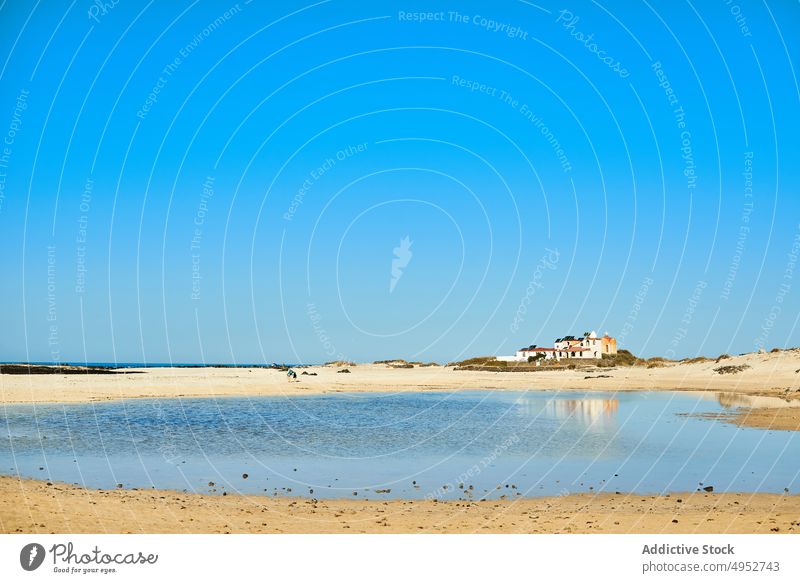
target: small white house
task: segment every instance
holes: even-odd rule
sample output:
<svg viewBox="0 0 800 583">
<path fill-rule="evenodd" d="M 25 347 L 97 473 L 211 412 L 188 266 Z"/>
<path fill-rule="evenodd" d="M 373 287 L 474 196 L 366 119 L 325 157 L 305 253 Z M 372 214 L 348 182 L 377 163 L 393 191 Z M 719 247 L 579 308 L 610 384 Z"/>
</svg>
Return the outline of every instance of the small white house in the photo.
<svg viewBox="0 0 800 583">
<path fill-rule="evenodd" d="M 531 344 L 531 346 L 519 349 L 514 356 L 497 356 L 495 360 L 510 362 L 527 362 L 530 357 L 536 357 L 538 354 L 540 360 L 547 360 L 556 359 L 556 348 L 540 347 Z"/>
<path fill-rule="evenodd" d="M 527 361 L 529 357 L 537 357 L 542 360 L 556 359 L 556 348 L 532 346 L 530 347 L 521 349 L 517 351 L 516 356 L 519 360 Z"/>
<path fill-rule="evenodd" d="M 556 340 L 554 344 L 559 358 L 583 358 L 594 359 L 601 358 L 601 353 L 598 339 L 595 332 L 591 332 L 590 334 L 582 338 L 577 338 L 573 336 L 567 336 L 561 339 Z"/>
</svg>

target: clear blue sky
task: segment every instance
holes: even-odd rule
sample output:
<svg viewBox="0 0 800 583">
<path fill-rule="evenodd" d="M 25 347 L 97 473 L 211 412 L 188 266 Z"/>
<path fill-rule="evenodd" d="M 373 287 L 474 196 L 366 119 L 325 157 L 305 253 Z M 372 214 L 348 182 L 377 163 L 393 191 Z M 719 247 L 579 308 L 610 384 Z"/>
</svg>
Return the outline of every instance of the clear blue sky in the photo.
<svg viewBox="0 0 800 583">
<path fill-rule="evenodd" d="M 636 354 L 683 357 L 799 344 L 800 271 L 793 262 L 800 245 L 799 117 L 800 3 L 716 2 L 325 2 L 28 2 L 5 0 L 0 6 L 0 234 L 2 245 L 0 360 L 195 362 L 316 362 L 342 358 L 360 360 L 396 357 L 444 361 L 473 355 L 510 353 L 518 347 L 588 330 L 607 331 Z"/>
</svg>

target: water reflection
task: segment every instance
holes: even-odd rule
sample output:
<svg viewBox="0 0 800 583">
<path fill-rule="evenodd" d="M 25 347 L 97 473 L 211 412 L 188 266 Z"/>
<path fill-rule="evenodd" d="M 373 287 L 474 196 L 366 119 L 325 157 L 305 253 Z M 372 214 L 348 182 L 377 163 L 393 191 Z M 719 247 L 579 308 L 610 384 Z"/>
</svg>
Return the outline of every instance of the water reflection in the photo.
<svg viewBox="0 0 800 583">
<path fill-rule="evenodd" d="M 769 408 L 779 408 L 800 407 L 800 400 L 787 401 L 778 397 L 750 395 L 735 393 L 718 393 L 716 398 L 720 405 L 726 409 L 741 408 L 741 407 L 754 408 L 758 407 Z"/>
<path fill-rule="evenodd" d="M 491 498 L 507 495 L 556 495 L 564 491 L 600 491 L 604 489 L 647 492 L 695 490 L 699 482 L 712 482 L 716 490 L 784 492 L 784 488 L 796 489 L 800 442 L 792 432 L 740 431 L 737 427 L 681 415 L 687 411 L 717 413 L 727 407 L 760 404 L 764 398 L 721 395 L 718 403 L 716 393 L 612 393 L 477 391 L 458 393 L 405 393 L 396 395 L 320 396 L 297 399 L 274 398 L 162 400 L 156 415 L 151 402 L 140 400 L 89 405 L 7 406 L 0 417 L 0 473 L 78 483 L 97 488 L 168 488 L 220 494 L 222 489 L 252 494 L 312 496 L 316 498 L 376 498 L 423 498 L 435 491 L 437 498 L 464 497 L 464 491 L 455 487 L 440 494 L 443 484 L 459 484 L 468 472 L 472 495 Z"/>
<path fill-rule="evenodd" d="M 605 429 L 615 424 L 615 418 L 619 408 L 619 401 L 615 399 L 553 399 L 547 403 L 545 410 L 550 415 L 562 420 L 571 419 L 580 423 L 588 428 L 599 429 Z"/>
</svg>

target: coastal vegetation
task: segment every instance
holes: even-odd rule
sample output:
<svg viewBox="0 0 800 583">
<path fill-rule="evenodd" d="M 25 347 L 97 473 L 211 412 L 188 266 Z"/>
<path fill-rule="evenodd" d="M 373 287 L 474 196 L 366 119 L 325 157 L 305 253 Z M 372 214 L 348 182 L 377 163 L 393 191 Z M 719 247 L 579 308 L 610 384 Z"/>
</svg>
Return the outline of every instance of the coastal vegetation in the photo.
<svg viewBox="0 0 800 583">
<path fill-rule="evenodd" d="M 719 374 L 736 374 L 750 368 L 749 365 L 744 364 L 740 365 L 731 365 L 719 367 L 713 370 Z"/>
</svg>

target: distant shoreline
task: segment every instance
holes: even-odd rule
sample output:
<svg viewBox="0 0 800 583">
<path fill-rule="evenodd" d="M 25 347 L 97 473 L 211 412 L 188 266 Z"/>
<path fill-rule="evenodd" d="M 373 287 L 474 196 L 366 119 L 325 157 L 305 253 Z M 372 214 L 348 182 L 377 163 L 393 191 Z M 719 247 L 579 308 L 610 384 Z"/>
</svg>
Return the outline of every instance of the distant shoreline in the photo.
<svg viewBox="0 0 800 583">
<path fill-rule="evenodd" d="M 302 368 L 315 365 L 287 364 L 230 364 L 166 363 L 122 363 L 100 362 L 79 363 L 71 362 L 56 363 L 36 362 L 0 362 L 0 374 L 114 374 L 132 369 L 194 368 L 206 368 L 237 369 L 256 368 L 285 370 L 289 368 Z"/>
</svg>

